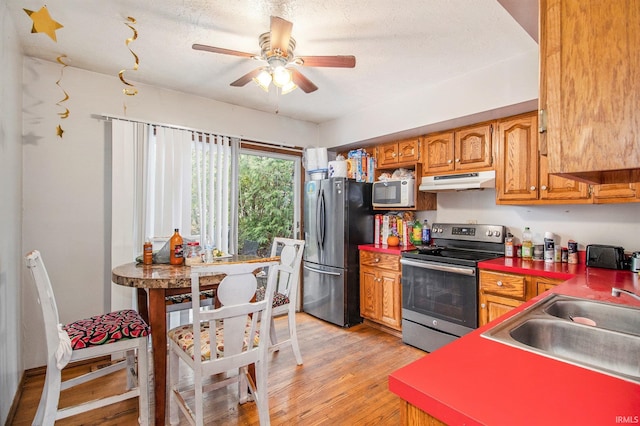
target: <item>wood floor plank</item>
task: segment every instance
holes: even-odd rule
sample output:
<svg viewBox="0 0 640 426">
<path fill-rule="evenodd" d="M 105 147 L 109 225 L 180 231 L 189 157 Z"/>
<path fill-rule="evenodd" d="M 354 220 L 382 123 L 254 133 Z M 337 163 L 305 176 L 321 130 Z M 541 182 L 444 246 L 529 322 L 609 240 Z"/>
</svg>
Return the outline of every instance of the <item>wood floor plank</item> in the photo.
<svg viewBox="0 0 640 426">
<path fill-rule="evenodd" d="M 426 355 L 423 351 L 403 344 L 399 338 L 364 324 L 345 329 L 330 324 L 300 312 L 297 316 L 298 334 L 304 365 L 297 366 L 291 348 L 285 348 L 270 355 L 269 374 L 269 401 L 271 424 L 276 425 L 371 425 L 400 423 L 400 400 L 388 390 L 388 373 Z M 239 405 L 233 392 L 213 392 L 203 400 L 207 424 L 224 425 L 258 425 L 258 414 L 254 402 Z M 137 398 L 60 421 L 55 425 L 137 425 Z M 30 425 L 36 410 L 44 380 L 42 375 L 25 379 L 24 389 L 11 425 Z M 120 371 L 98 380 L 99 384 L 63 392 L 60 405 L 69 404 L 89 395 L 98 395 L 123 386 L 125 382 L 124 372 Z M 285 317 L 275 320 L 280 336 L 286 328 Z M 80 374 L 85 367 L 64 370 L 64 375 Z M 182 416 L 180 425 L 189 424 Z"/>
</svg>

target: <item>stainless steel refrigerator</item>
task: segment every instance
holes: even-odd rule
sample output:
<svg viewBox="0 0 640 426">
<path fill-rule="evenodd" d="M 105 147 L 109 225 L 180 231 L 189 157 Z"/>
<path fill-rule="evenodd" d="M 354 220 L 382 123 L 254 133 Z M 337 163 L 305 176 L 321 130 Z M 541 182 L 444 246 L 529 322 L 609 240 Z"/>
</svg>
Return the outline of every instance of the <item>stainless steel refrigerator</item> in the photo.
<svg viewBox="0 0 640 426">
<path fill-rule="evenodd" d="M 342 178 L 332 178 L 305 182 L 304 223 L 306 241 L 303 262 L 303 310 L 311 315 L 343 327 L 348 327 L 361 322 L 359 303 L 359 263 L 358 244 L 373 243 L 374 214 L 371 204 L 372 185 Z"/>
</svg>

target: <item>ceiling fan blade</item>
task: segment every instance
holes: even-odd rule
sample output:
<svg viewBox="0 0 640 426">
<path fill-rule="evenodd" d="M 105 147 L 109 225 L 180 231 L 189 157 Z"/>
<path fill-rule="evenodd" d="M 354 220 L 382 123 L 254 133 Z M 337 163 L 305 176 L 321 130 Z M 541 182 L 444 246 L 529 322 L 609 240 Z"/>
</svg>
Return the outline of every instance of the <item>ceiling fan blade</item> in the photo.
<svg viewBox="0 0 640 426">
<path fill-rule="evenodd" d="M 318 89 L 318 88 L 315 84 L 305 77 L 305 76 L 295 69 L 289 69 L 292 73 L 292 78 L 294 83 L 299 87 L 306 93 L 312 92 Z"/>
<path fill-rule="evenodd" d="M 356 60 L 355 56 L 349 55 L 343 56 L 302 56 L 295 59 L 302 59 L 303 62 L 302 65 L 310 67 L 332 67 L 355 68 Z"/>
<path fill-rule="evenodd" d="M 211 46 L 199 44 L 193 44 L 192 47 L 195 50 L 199 50 L 211 52 L 216 53 L 244 57 L 252 58 L 256 55 L 249 53 L 227 49 Z"/>
<path fill-rule="evenodd" d="M 262 68 L 258 68 L 244 75 L 229 85 L 236 87 L 241 87 L 245 85 L 249 82 L 261 72 Z"/>
<path fill-rule="evenodd" d="M 279 49 L 282 51 L 285 57 L 288 52 L 290 38 L 293 24 L 288 21 L 276 16 L 271 16 L 270 39 L 270 46 L 272 51 Z"/>
</svg>

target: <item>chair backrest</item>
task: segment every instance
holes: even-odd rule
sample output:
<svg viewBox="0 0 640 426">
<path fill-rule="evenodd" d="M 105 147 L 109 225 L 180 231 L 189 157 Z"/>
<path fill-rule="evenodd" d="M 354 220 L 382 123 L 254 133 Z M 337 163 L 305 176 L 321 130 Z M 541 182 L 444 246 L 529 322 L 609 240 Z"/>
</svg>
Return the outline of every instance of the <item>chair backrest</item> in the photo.
<svg viewBox="0 0 640 426">
<path fill-rule="evenodd" d="M 280 256 L 280 265 L 284 271 L 290 271 L 290 273 L 281 273 L 279 277 L 276 290 L 279 293 L 289 297 L 291 303 L 295 305 L 295 296 L 298 291 L 290 291 L 297 288 L 299 284 L 300 268 L 302 260 L 305 241 L 301 240 L 278 237 L 276 237 L 272 243 L 271 256 Z"/>
<path fill-rule="evenodd" d="M 254 346 L 256 339 L 257 321 L 262 314 L 267 318 L 271 315 L 273 294 L 278 273 L 278 265 L 269 266 L 269 276 L 267 282 L 267 290 L 271 290 L 271 297 L 265 296 L 265 300 L 252 302 L 257 288 L 257 281 L 253 272 L 257 269 L 268 266 L 270 263 L 232 263 L 192 267 L 191 277 L 192 293 L 197 295 L 200 291 L 199 278 L 205 275 L 226 274 L 216 290 L 216 296 L 222 307 L 211 310 L 193 308 L 193 328 L 194 362 L 221 363 L 221 368 L 230 369 L 250 364 L 265 356 L 268 350 L 269 321 L 260 321 L 260 334 L 267 343 Z M 224 342 L 224 347 L 220 354 L 217 347 L 211 347 L 211 358 L 207 361 L 202 361 L 202 354 L 198 355 L 199 348 L 202 348 L 200 327 L 196 325 L 203 322 L 209 322 L 210 340 L 212 344 L 216 344 L 215 332 L 217 324 L 223 328 Z M 250 322 L 250 327 L 247 332 L 247 323 Z"/>
<path fill-rule="evenodd" d="M 30 272 L 35 283 L 38 297 L 38 302 L 41 308 L 44 322 L 48 355 L 48 359 L 54 355 L 60 343 L 58 331 L 59 318 L 57 306 L 49 277 L 42 259 L 40 252 L 37 250 L 33 250 L 25 256 L 26 265 Z"/>
</svg>

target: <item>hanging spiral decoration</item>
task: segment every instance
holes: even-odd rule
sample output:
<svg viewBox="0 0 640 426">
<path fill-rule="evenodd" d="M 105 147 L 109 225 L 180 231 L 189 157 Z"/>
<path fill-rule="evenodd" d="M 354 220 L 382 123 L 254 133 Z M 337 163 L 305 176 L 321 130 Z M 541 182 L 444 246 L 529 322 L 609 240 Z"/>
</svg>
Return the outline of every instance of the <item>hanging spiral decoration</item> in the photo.
<svg viewBox="0 0 640 426">
<path fill-rule="evenodd" d="M 130 43 L 137 39 L 138 35 L 137 30 L 131 25 L 136 23 L 136 19 L 132 17 L 127 17 L 127 22 L 124 24 L 133 31 L 133 36 L 126 39 L 125 43 L 134 58 L 134 67 L 131 69 L 134 71 L 138 70 L 139 64 L 139 59 L 138 57 L 129 46 Z M 128 82 L 124 78 L 124 73 L 127 69 L 122 69 L 118 74 L 120 79 L 123 83 L 130 87 L 123 88 L 123 92 L 125 95 L 132 96 L 136 95 L 138 91 L 134 86 L 134 85 Z"/>
<path fill-rule="evenodd" d="M 57 112 L 61 119 L 67 119 L 70 113 L 69 109 L 63 106 L 62 103 L 67 101 L 69 98 L 68 94 L 61 85 L 60 82 L 62 81 L 64 68 L 68 65 L 63 61 L 63 58 L 66 58 L 66 55 L 61 55 L 56 58 L 56 61 L 62 65 L 60 74 L 60 78 L 56 81 L 56 85 L 61 89 L 64 95 L 63 99 L 62 99 L 55 104 L 63 109 L 64 107 L 64 112 Z M 64 131 L 59 124 L 56 129 L 57 136 L 62 137 Z"/>
</svg>

